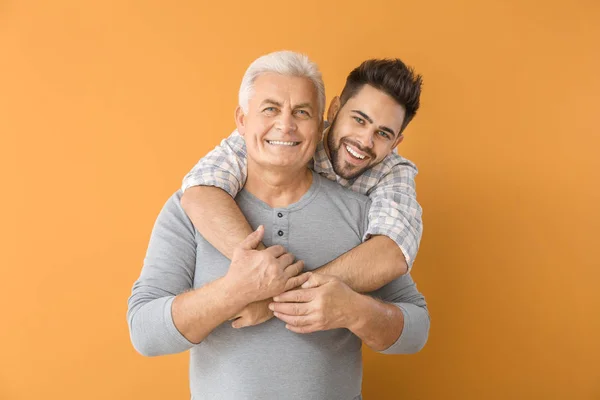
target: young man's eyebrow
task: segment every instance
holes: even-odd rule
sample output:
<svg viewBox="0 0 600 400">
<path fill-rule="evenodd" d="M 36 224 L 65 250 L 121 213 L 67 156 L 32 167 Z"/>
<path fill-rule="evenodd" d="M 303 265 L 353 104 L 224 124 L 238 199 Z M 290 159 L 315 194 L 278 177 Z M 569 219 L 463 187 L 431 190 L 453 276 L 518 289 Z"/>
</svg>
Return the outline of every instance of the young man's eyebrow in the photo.
<svg viewBox="0 0 600 400">
<path fill-rule="evenodd" d="M 366 114 L 363 112 L 359 110 L 350 110 L 358 114 L 370 123 L 373 124 L 373 120 Z M 393 129 L 390 128 L 386 126 L 378 126 L 378 128 L 389 133 L 394 137 L 396 137 L 396 134 Z"/>
</svg>

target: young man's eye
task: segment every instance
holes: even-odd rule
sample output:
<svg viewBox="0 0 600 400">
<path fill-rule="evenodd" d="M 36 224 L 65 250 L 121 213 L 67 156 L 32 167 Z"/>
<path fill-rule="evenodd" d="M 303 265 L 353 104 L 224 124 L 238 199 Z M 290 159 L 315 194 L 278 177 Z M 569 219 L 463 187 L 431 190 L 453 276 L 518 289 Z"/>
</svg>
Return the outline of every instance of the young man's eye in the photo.
<svg viewBox="0 0 600 400">
<path fill-rule="evenodd" d="M 362 125 L 364 125 L 364 121 L 363 119 L 359 117 L 353 116 L 354 120 L 358 123 Z"/>
<path fill-rule="evenodd" d="M 385 139 L 390 139 L 390 137 L 389 133 L 388 133 L 384 131 L 377 131 L 379 132 L 377 133 Z"/>
</svg>

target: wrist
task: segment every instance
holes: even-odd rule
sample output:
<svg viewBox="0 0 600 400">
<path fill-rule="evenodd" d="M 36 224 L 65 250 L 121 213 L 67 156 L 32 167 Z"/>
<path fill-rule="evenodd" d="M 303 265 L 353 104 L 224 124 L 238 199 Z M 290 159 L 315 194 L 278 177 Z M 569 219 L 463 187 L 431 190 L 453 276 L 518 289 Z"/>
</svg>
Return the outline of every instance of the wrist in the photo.
<svg viewBox="0 0 600 400">
<path fill-rule="evenodd" d="M 352 299 L 347 303 L 351 306 L 345 308 L 346 312 L 345 319 L 346 320 L 345 327 L 354 333 L 358 332 L 366 324 L 366 320 L 368 315 L 368 296 L 363 295 L 359 293 L 352 291 Z"/>
<path fill-rule="evenodd" d="M 221 293 L 224 303 L 231 309 L 234 314 L 240 311 L 253 301 L 247 293 L 246 294 L 239 283 L 227 275 L 226 275 L 214 282 L 218 284 L 220 294 Z"/>
</svg>

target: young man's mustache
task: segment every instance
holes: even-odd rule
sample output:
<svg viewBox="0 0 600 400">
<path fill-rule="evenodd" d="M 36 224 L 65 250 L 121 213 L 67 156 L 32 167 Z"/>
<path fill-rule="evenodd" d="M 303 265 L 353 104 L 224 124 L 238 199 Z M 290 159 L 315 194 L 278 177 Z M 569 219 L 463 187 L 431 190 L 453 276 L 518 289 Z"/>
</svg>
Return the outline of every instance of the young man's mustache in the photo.
<svg viewBox="0 0 600 400">
<path fill-rule="evenodd" d="M 350 139 L 345 138 L 341 140 L 341 145 L 345 144 L 349 144 L 355 147 L 363 153 L 365 154 L 372 159 L 376 158 L 374 153 L 369 149 L 364 147 L 358 143 Z"/>
</svg>

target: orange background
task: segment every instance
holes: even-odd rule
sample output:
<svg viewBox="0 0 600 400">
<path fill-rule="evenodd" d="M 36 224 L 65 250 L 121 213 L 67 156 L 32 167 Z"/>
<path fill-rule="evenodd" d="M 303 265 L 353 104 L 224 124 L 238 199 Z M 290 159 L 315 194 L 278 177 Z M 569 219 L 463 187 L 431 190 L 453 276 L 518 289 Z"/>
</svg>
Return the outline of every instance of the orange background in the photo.
<svg viewBox="0 0 600 400">
<path fill-rule="evenodd" d="M 425 76 L 422 109 L 407 130 L 401 153 L 419 165 L 418 197 L 424 208 L 425 232 L 413 274 L 430 305 L 433 326 L 427 347 L 415 356 L 381 356 L 365 350 L 364 399 L 600 399 L 599 186 L 600 8 L 598 1 L 424 1 L 268 2 L 0 1 L 0 98 L 1 250 L 0 399 L 187 399 L 187 354 L 149 359 L 136 354 L 129 341 L 125 315 L 130 286 L 139 274 L 151 229 L 159 210 L 193 164 L 234 128 L 233 115 L 242 74 L 253 58 L 283 48 L 305 52 L 322 67 L 329 100 L 342 89 L 347 72 L 370 57 L 401 57 Z"/>
</svg>

